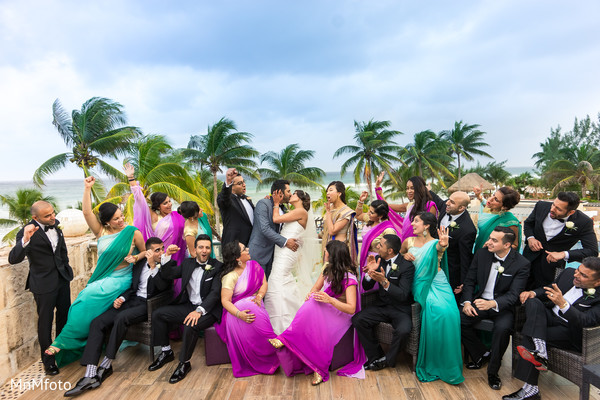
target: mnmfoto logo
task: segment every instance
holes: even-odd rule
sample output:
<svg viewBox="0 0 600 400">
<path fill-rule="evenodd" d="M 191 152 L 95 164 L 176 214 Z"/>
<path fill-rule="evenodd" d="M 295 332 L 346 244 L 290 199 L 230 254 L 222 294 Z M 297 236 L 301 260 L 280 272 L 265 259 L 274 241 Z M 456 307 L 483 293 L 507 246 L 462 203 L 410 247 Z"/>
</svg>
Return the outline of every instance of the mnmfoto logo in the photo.
<svg viewBox="0 0 600 400">
<path fill-rule="evenodd" d="M 51 381 L 47 378 L 45 379 L 39 378 L 41 379 L 22 380 L 24 379 L 11 379 L 11 390 L 16 390 L 23 391 L 34 390 L 37 388 L 44 390 L 53 390 L 66 391 L 70 390 L 72 386 L 70 382 L 66 382 L 58 381 L 57 382 Z"/>
</svg>

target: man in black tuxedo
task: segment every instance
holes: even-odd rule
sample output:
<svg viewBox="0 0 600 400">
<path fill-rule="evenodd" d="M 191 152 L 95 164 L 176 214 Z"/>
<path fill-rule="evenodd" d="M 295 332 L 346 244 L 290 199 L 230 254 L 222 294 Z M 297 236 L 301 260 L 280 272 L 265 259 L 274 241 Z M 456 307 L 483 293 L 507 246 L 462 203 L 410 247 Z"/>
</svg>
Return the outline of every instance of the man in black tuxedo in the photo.
<svg viewBox="0 0 600 400">
<path fill-rule="evenodd" d="M 202 234 L 197 237 L 195 242 L 196 258 L 186 258 L 179 267 L 172 263 L 168 263 L 163 266 L 161 272 L 165 278 L 172 279 L 181 278 L 181 292 L 171 305 L 159 308 L 152 313 L 152 346 L 162 346 L 161 353 L 148 368 L 151 372 L 157 370 L 167 363 L 174 360 L 174 354 L 169 344 L 169 335 L 170 327 L 184 324 L 182 348 L 179 357 L 179 363 L 169 380 L 170 384 L 183 380 L 191 369 L 190 361 L 199 336 L 199 332 L 208 328 L 221 320 L 222 312 L 222 307 L 220 299 L 221 286 L 220 273 L 222 266 L 221 262 L 210 257 L 212 242 L 210 236 Z"/>
<path fill-rule="evenodd" d="M 251 236 L 254 220 L 254 206 L 252 202 L 246 195 L 246 185 L 243 177 L 239 174 L 235 168 L 229 168 L 226 174 L 226 181 L 223 185 L 222 189 L 217 198 L 217 202 L 223 222 L 223 233 L 221 242 L 223 246 L 228 243 L 237 240 L 247 246 Z"/>
<path fill-rule="evenodd" d="M 524 222 L 524 234 L 527 242 L 522 254 L 532 262 L 530 278 L 526 289 L 533 289 L 548 285 L 554 280 L 556 268 L 564 268 L 565 262 L 580 261 L 585 257 L 598 256 L 598 244 L 593 227 L 593 220 L 577 209 L 580 202 L 578 195 L 572 192 L 560 192 L 557 197 L 552 203 L 540 201 L 536 204 L 531 214 Z M 582 249 L 570 250 L 579 241 L 581 241 Z"/>
<path fill-rule="evenodd" d="M 60 373 L 53 356 L 43 353 L 52 344 L 52 327 L 54 315 L 56 309 L 56 336 L 60 333 L 67 321 L 68 311 L 71 304 L 70 289 L 70 282 L 73 278 L 73 271 L 69 264 L 66 244 L 52 205 L 45 201 L 36 201 L 31 208 L 32 220 L 22 229 L 17 233 L 15 247 L 9 252 L 9 264 L 21 263 L 27 255 L 29 263 L 29 272 L 25 289 L 30 289 L 36 302 L 38 318 L 38 338 L 40 346 L 42 361 L 47 375 L 55 375 Z"/>
<path fill-rule="evenodd" d="M 362 281 L 363 290 L 371 290 L 377 281 L 379 288 L 376 293 L 377 299 L 375 303 L 366 307 L 361 311 L 353 316 L 352 321 L 368 359 L 365 369 L 376 370 L 395 366 L 396 357 L 412 328 L 411 311 L 411 306 L 413 302 L 412 287 L 415 270 L 414 265 L 399 255 L 401 242 L 397 235 L 387 235 L 383 236 L 377 247 L 379 255 L 374 257 L 370 255 L 365 269 L 366 273 Z M 374 334 L 374 329 L 381 322 L 387 322 L 392 324 L 394 330 L 391 344 L 388 353 L 384 353 Z"/>
<path fill-rule="evenodd" d="M 451 194 L 447 201 L 443 202 L 437 194 L 431 192 L 434 201 L 440 212 L 438 220 L 438 227 L 442 226 L 448 228 L 449 238 L 449 244 L 446 252 L 448 262 L 449 278 L 449 282 L 455 294 L 457 301 L 460 299 L 466 277 L 473 258 L 473 248 L 477 232 L 472 220 L 467 210 L 470 203 L 470 198 L 468 194 L 462 191 L 458 191 Z"/>
<path fill-rule="evenodd" d="M 524 386 L 516 392 L 502 397 L 507 400 L 540 399 L 538 384 L 539 371 L 547 371 L 547 346 L 582 352 L 582 342 L 583 328 L 600 325 L 600 257 L 586 257 L 577 269 L 568 268 L 559 275 L 554 284 L 521 293 L 521 301 L 525 303 L 526 315 L 526 321 L 522 330 L 523 338 L 523 346 L 517 347 L 522 359 L 517 360 L 515 377 L 525 382 Z"/>
<path fill-rule="evenodd" d="M 165 262 L 164 251 L 164 243 L 158 237 L 151 237 L 145 242 L 146 256 L 133 266 L 131 287 L 114 300 L 113 307 L 91 321 L 88 339 L 80 363 L 87 368 L 85 376 L 78 381 L 74 388 L 65 393 L 65 397 L 74 397 L 88 390 L 98 388 L 105 379 L 113 373 L 112 363 L 129 327 L 134 324 L 147 320 L 147 300 L 160 293 L 172 287 L 172 280 L 164 279 L 160 271 L 161 262 Z M 97 367 L 105 340 L 108 335 L 108 340 L 105 351 L 105 356 L 101 364 Z M 177 246 L 172 245 L 167 253 L 169 257 L 176 252 Z"/>
<path fill-rule="evenodd" d="M 514 307 L 518 303 L 520 294 L 526 285 L 530 268 L 530 262 L 511 247 L 515 239 L 515 234 L 510 228 L 497 226 L 491 233 L 489 238 L 484 247 L 476 252 L 465 281 L 461 301 L 464 305 L 461 315 L 461 323 L 462 343 L 473 361 L 469 362 L 466 367 L 470 369 L 480 369 L 484 362 L 489 359 L 488 371 L 488 384 L 493 389 L 498 391 L 501 387 L 501 381 L 498 375 L 502 357 L 508 346 L 514 319 Z M 483 319 L 492 319 L 494 323 L 491 347 L 489 353 L 475 332 L 473 325 Z"/>
</svg>

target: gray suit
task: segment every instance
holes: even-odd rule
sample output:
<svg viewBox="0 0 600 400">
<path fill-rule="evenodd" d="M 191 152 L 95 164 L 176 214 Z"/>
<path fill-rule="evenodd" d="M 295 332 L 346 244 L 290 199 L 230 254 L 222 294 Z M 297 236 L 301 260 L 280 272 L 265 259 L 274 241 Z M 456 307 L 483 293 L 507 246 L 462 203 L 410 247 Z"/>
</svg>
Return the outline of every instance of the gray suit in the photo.
<svg viewBox="0 0 600 400">
<path fill-rule="evenodd" d="M 254 222 L 252 232 L 248 246 L 250 252 L 251 258 L 259 263 L 264 270 L 267 280 L 270 274 L 273 258 L 274 246 L 284 247 L 287 239 L 279 234 L 280 225 L 273 222 L 273 208 L 274 204 L 272 199 L 261 199 L 256 205 L 254 211 Z"/>
</svg>

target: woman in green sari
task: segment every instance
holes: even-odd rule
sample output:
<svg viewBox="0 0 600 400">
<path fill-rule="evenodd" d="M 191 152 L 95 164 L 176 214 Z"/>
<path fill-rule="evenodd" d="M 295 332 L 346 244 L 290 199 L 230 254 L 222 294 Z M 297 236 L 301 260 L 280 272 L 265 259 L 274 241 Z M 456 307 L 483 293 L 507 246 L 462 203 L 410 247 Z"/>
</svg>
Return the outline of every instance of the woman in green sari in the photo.
<svg viewBox="0 0 600 400">
<path fill-rule="evenodd" d="M 448 271 L 445 251 L 448 245 L 448 229 L 443 227 L 436 231 L 437 221 L 435 215 L 428 212 L 421 212 L 415 216 L 412 222 L 413 231 L 416 236 L 407 238 L 402 244 L 401 254 L 415 265 L 415 274 L 413 284 L 413 298 L 422 306 L 421 321 L 421 329 L 416 371 L 418 379 L 423 382 L 433 381 L 439 379 L 450 384 L 458 384 L 464 381 L 462 373 L 462 364 L 460 318 L 453 291 L 448 281 Z"/>
<path fill-rule="evenodd" d="M 497 190 L 494 195 L 486 201 L 481 195 L 481 187 L 474 187 L 475 196 L 480 200 L 481 204 L 478 220 L 478 233 L 474 245 L 473 253 L 482 248 L 485 243 L 496 226 L 501 226 L 508 227 L 515 233 L 516 239 L 512 246 L 516 251 L 520 250 L 521 242 L 521 228 L 520 223 L 516 216 L 509 210 L 515 207 L 520 202 L 520 196 L 518 192 L 511 188 L 507 187 L 502 187 Z"/>
<path fill-rule="evenodd" d="M 91 321 L 110 308 L 117 297 L 130 287 L 132 278 L 132 263 L 137 262 L 139 252 L 139 258 L 145 257 L 145 245 L 141 232 L 132 226 L 126 226 L 121 210 L 115 205 L 111 203 L 103 203 L 99 209 L 100 222 L 93 213 L 91 205 L 91 188 L 95 182 L 95 177 L 87 177 L 84 181 L 85 186 L 82 204 L 82 211 L 91 231 L 95 234 L 98 240 L 98 258 L 97 265 L 85 288 L 78 295 L 69 310 L 67 323 L 50 347 L 45 351 L 49 355 L 55 355 L 56 361 L 59 366 L 65 365 L 79 359 L 86 344 Z"/>
</svg>

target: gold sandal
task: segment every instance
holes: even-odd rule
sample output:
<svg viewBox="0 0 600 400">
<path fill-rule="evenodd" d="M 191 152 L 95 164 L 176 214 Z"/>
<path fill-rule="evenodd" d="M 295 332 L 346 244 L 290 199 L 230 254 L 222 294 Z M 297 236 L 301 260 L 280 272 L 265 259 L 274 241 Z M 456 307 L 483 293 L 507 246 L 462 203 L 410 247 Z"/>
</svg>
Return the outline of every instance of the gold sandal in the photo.
<svg viewBox="0 0 600 400">
<path fill-rule="evenodd" d="M 47 348 L 44 353 L 48 355 L 53 356 L 57 354 L 60 350 L 59 348 L 52 346 L 51 346 Z"/>
<path fill-rule="evenodd" d="M 279 339 L 268 339 L 269 342 L 274 348 L 279 349 L 285 346 L 284 345 Z"/>
<path fill-rule="evenodd" d="M 314 373 L 314 377 L 315 379 L 310 383 L 314 386 L 316 386 L 322 383 L 323 381 L 323 380 L 322 376 L 315 371 Z"/>
</svg>

